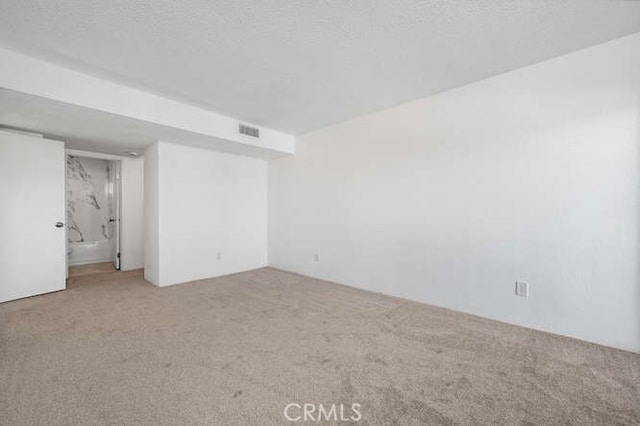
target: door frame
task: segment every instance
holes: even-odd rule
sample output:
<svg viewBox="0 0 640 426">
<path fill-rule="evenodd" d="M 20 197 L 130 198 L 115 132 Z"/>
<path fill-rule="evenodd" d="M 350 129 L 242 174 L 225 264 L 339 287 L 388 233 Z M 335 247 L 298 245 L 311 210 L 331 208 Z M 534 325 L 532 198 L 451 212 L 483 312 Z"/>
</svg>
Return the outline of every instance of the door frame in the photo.
<svg viewBox="0 0 640 426">
<path fill-rule="evenodd" d="M 113 260 L 113 264 L 116 270 L 121 270 L 121 252 L 122 230 L 121 222 L 122 216 L 122 161 L 127 157 L 87 151 L 71 149 L 65 149 L 65 156 L 70 155 L 79 157 L 109 160 L 115 162 L 115 181 L 114 196 L 116 205 L 115 208 L 115 252 Z M 67 277 L 69 268 L 67 252 L 68 247 L 65 248 L 65 257 L 67 260 Z M 65 190 L 65 209 L 66 207 L 66 192 Z M 65 240 L 68 245 L 68 235 Z M 66 159 L 65 161 L 65 171 L 66 169 Z"/>
</svg>

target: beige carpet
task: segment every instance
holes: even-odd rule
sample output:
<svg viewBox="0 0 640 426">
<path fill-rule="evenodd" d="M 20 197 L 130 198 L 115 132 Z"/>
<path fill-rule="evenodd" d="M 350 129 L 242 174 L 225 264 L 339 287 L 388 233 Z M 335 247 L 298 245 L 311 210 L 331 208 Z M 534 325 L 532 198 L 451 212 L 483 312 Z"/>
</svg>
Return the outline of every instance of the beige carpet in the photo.
<svg viewBox="0 0 640 426">
<path fill-rule="evenodd" d="M 0 423 L 10 425 L 93 424 L 290 424 L 282 414 L 287 403 L 361 404 L 362 424 L 490 424 L 558 423 L 640 424 L 640 355 L 516 327 L 421 304 L 391 298 L 270 269 L 260 270 L 160 289 L 145 282 L 140 271 L 104 273 L 71 277 L 66 291 L 0 304 Z"/>
<path fill-rule="evenodd" d="M 96 263 L 84 265 L 74 266 L 69 267 L 69 277 L 79 276 L 84 275 L 90 275 L 99 273 L 112 272 L 116 271 L 113 263 L 109 262 L 104 262 L 100 263 Z"/>
</svg>

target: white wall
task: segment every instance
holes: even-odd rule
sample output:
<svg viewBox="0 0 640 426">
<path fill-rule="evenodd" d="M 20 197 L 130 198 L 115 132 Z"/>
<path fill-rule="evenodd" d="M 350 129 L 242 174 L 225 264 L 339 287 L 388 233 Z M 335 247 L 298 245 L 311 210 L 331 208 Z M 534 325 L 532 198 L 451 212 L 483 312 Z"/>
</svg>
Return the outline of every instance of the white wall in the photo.
<svg viewBox="0 0 640 426">
<path fill-rule="evenodd" d="M 144 231 L 143 235 L 144 239 L 143 251 L 144 267 L 144 276 L 146 280 L 158 285 L 160 282 L 159 277 L 160 273 L 159 268 L 159 218 L 160 214 L 159 205 L 159 143 L 154 143 L 147 148 L 144 153 L 144 197 L 143 201 L 144 205 Z"/>
<path fill-rule="evenodd" d="M 508 322 L 640 352 L 639 212 L 640 34 L 601 45 L 384 111 L 315 131 L 298 138 L 297 156 L 269 162 L 269 264 L 275 267 L 375 291 L 396 295 Z M 531 284 L 530 298 L 514 296 L 514 281 L 523 279 Z"/>
<path fill-rule="evenodd" d="M 138 269 L 144 267 L 144 256 L 143 258 L 144 246 L 144 158 L 139 158 L 135 159 L 123 158 L 121 171 L 122 193 L 121 222 L 121 270 L 128 270 Z"/>
<path fill-rule="evenodd" d="M 152 228 L 145 237 L 145 276 L 149 281 L 161 286 L 238 272 L 266 266 L 267 258 L 267 165 L 264 160 L 160 142 L 145 152 L 145 171 L 146 221 L 159 221 L 149 224 Z M 150 258 L 147 262 L 147 246 L 150 251 Z"/>
</svg>

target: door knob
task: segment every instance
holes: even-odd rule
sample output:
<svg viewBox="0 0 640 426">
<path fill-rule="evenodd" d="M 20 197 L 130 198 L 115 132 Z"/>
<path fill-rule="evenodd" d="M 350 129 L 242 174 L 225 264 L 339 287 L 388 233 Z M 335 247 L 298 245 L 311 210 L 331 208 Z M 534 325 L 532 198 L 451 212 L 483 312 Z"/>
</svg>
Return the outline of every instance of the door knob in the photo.
<svg viewBox="0 0 640 426">
<path fill-rule="evenodd" d="M 60 228 L 62 228 L 64 225 L 65 224 L 61 222 L 57 222 L 55 225 L 55 227 Z"/>
</svg>

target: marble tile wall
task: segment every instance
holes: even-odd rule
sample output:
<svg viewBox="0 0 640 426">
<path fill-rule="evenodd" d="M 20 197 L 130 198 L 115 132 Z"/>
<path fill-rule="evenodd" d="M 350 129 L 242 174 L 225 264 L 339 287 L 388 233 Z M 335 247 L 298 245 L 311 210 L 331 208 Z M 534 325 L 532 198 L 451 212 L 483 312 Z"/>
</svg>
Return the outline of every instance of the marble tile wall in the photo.
<svg viewBox="0 0 640 426">
<path fill-rule="evenodd" d="M 109 220 L 114 218 L 115 206 L 114 199 L 115 177 L 115 169 L 112 161 L 90 158 L 79 157 L 67 155 L 67 173 L 66 186 L 68 237 L 70 243 L 87 242 L 99 242 L 112 240 L 114 236 L 114 223 Z"/>
</svg>

